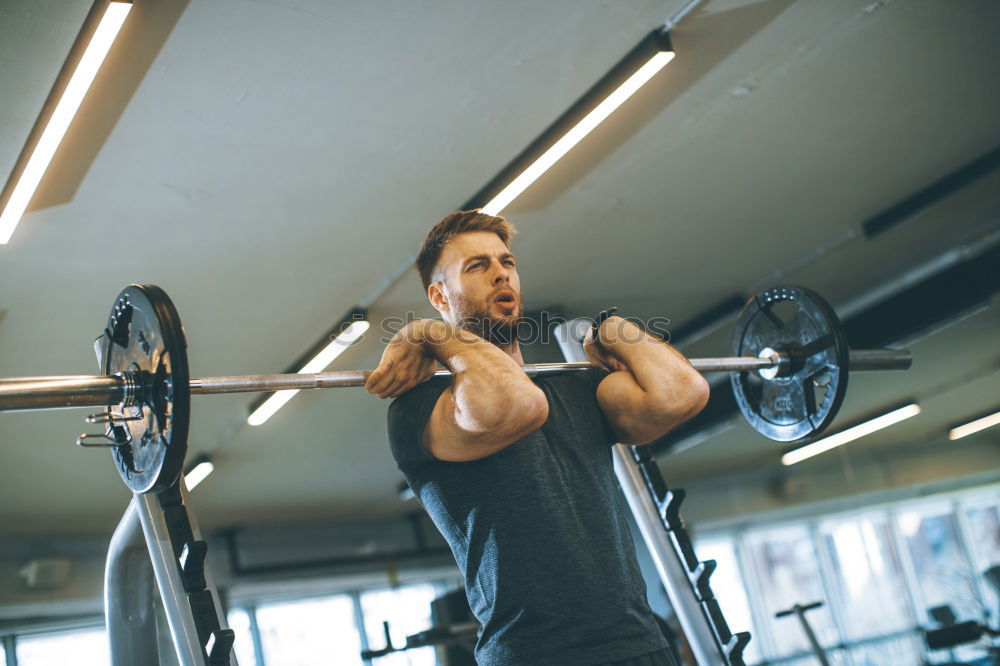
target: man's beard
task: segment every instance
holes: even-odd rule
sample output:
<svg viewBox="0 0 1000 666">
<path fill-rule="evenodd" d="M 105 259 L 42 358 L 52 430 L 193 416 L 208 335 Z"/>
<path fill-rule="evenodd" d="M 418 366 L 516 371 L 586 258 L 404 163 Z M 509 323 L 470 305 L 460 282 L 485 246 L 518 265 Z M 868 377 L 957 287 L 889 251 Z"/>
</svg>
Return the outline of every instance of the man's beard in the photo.
<svg viewBox="0 0 1000 666">
<path fill-rule="evenodd" d="M 453 307 L 456 317 L 456 325 L 464 330 L 474 333 L 505 351 L 512 351 L 517 345 L 518 326 L 523 316 L 523 308 L 518 294 L 517 308 L 510 314 L 497 318 L 490 316 L 490 309 L 492 302 L 485 306 L 460 296 L 453 298 Z"/>
</svg>

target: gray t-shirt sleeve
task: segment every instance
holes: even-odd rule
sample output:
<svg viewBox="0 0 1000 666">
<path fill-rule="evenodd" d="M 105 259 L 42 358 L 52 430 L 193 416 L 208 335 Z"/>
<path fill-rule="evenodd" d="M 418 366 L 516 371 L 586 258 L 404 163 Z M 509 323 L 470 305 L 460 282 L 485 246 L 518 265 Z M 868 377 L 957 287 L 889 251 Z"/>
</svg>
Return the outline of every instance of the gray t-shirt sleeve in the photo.
<svg viewBox="0 0 1000 666">
<path fill-rule="evenodd" d="M 400 469 L 405 472 L 407 468 L 436 460 L 422 444 L 422 434 L 439 397 L 450 384 L 450 379 L 446 377 L 435 377 L 420 384 L 396 399 L 389 406 L 387 416 L 387 434 L 391 449 Z"/>
<path fill-rule="evenodd" d="M 594 368 L 586 371 L 586 374 L 590 380 L 591 384 L 591 391 L 594 397 L 595 404 L 596 398 L 597 388 L 603 380 L 612 373 L 602 369 Z M 607 437 L 610 445 L 615 445 L 613 430 L 609 421 L 598 403 L 598 410 Z"/>
</svg>

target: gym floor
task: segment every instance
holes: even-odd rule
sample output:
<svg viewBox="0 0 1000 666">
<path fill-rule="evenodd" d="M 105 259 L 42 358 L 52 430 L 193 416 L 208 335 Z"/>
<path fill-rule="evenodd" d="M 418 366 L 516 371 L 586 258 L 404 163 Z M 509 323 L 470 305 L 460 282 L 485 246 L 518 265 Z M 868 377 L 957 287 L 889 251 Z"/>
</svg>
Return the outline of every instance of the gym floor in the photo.
<svg viewBox="0 0 1000 666">
<path fill-rule="evenodd" d="M 191 377 L 296 372 L 358 311 L 372 326 L 325 370 L 374 369 L 398 322 L 434 315 L 411 263 L 429 227 L 453 210 L 485 204 L 492 184 L 510 181 L 536 140 L 552 142 L 562 116 L 653 30 L 670 19 L 673 60 L 501 211 L 520 230 L 513 240 L 527 315 L 545 330 L 552 318 L 592 317 L 612 305 L 624 316 L 662 324 L 672 343 L 690 358 L 729 356 L 741 304 L 763 289 L 784 283 L 812 288 L 833 305 L 852 347 L 909 349 L 914 363 L 907 371 L 854 373 L 829 435 L 915 402 L 920 414 L 795 464 L 782 464 L 782 455 L 802 445 L 764 438 L 740 416 L 727 373 L 708 375 L 713 395 L 701 415 L 650 445 L 666 483 L 687 490 L 682 512 L 700 558 L 719 562 L 712 584 L 732 631 L 751 631 L 747 664 L 821 664 L 798 618 L 776 613 L 822 601 L 804 615 L 830 663 L 858 666 L 987 662 L 990 638 L 933 650 L 922 632 L 943 626 L 940 607 L 949 606 L 957 620 L 997 628 L 1000 600 L 984 571 L 1000 563 L 1000 426 L 949 440 L 950 430 L 1000 410 L 1000 39 L 1000 5 L 990 0 L 688 0 L 329 3 L 322 1 L 136 0 L 7 244 L 0 247 L 0 377 L 101 374 L 92 350 L 119 292 L 130 283 L 159 285 L 170 296 L 184 325 Z M 247 423 L 260 394 L 193 396 L 185 471 L 207 458 L 215 468 L 189 495 L 209 548 L 209 560 L 243 664 L 458 664 L 433 646 L 362 660 L 361 652 L 386 647 L 382 621 L 389 621 L 395 647 L 432 624 L 430 602 L 463 584 L 446 544 L 405 485 L 386 442 L 386 402 L 356 388 L 302 391 L 259 426 Z M 102 590 L 107 544 L 132 496 L 107 451 L 74 446 L 91 409 L 0 413 L 0 637 L 8 665 L 106 664 Z M 15 186 L 107 0 L 2 0 L 0 15 L 0 208 L 8 205 Z M 652 611 L 676 625 L 670 601 L 638 532 L 634 534 Z M 528 364 L 566 361 L 554 339 L 524 344 Z"/>
</svg>

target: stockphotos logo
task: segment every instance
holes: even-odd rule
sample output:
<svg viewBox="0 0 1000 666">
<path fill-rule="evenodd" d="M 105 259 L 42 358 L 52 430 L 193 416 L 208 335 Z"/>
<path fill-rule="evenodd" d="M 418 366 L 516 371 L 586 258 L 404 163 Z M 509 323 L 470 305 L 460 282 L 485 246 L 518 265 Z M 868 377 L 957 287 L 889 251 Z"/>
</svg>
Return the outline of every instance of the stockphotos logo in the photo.
<svg viewBox="0 0 1000 666">
<path fill-rule="evenodd" d="M 568 342 L 574 335 L 574 331 L 585 330 L 595 323 L 595 318 L 583 317 L 568 320 L 561 316 L 543 310 L 530 317 L 522 317 L 517 322 L 517 341 L 524 345 Z M 615 317 L 609 319 L 602 325 L 602 335 L 612 337 L 626 343 L 640 342 L 646 332 L 669 343 L 669 318 L 656 316 L 648 319 Z M 401 335 L 403 340 L 418 342 L 415 331 L 408 325 L 415 321 L 432 318 L 410 311 L 401 316 L 383 318 L 379 323 L 380 343 L 387 344 L 395 337 Z M 421 331 L 420 340 L 434 344 L 444 342 L 453 337 L 454 331 L 450 325 Z M 499 323 L 495 320 L 470 317 L 459 322 L 459 327 L 465 330 L 484 330 Z M 559 326 L 569 321 L 584 322 L 587 328 L 580 324 L 572 326 Z"/>
</svg>

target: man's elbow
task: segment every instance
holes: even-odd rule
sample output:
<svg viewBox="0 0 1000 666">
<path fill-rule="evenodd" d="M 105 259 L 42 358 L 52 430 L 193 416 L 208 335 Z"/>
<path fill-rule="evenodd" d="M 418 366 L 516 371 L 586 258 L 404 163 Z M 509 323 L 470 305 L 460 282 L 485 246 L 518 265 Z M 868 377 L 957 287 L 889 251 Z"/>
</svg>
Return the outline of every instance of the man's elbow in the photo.
<svg viewBox="0 0 1000 666">
<path fill-rule="evenodd" d="M 481 410 L 475 426 L 467 429 L 495 438 L 516 440 L 540 428 L 548 418 L 549 408 L 547 399 L 543 391 L 533 383 L 509 395 L 497 396 L 487 404 L 480 403 Z"/>
<path fill-rule="evenodd" d="M 514 397 L 507 405 L 506 415 L 502 422 L 497 424 L 497 429 L 511 428 L 512 433 L 520 438 L 540 428 L 548 418 L 549 410 L 548 401 L 543 391 L 533 383 L 530 388 Z"/>
<path fill-rule="evenodd" d="M 705 377 L 693 369 L 690 374 L 673 387 L 670 396 L 660 401 L 654 409 L 657 420 L 668 423 L 672 427 L 692 418 L 704 409 L 710 397 L 710 386 Z"/>
<path fill-rule="evenodd" d="M 708 382 L 702 374 L 695 372 L 690 379 L 690 387 L 686 394 L 685 407 L 685 416 L 684 420 L 690 419 L 702 411 L 708 403 L 710 396 L 710 386 Z"/>
</svg>

